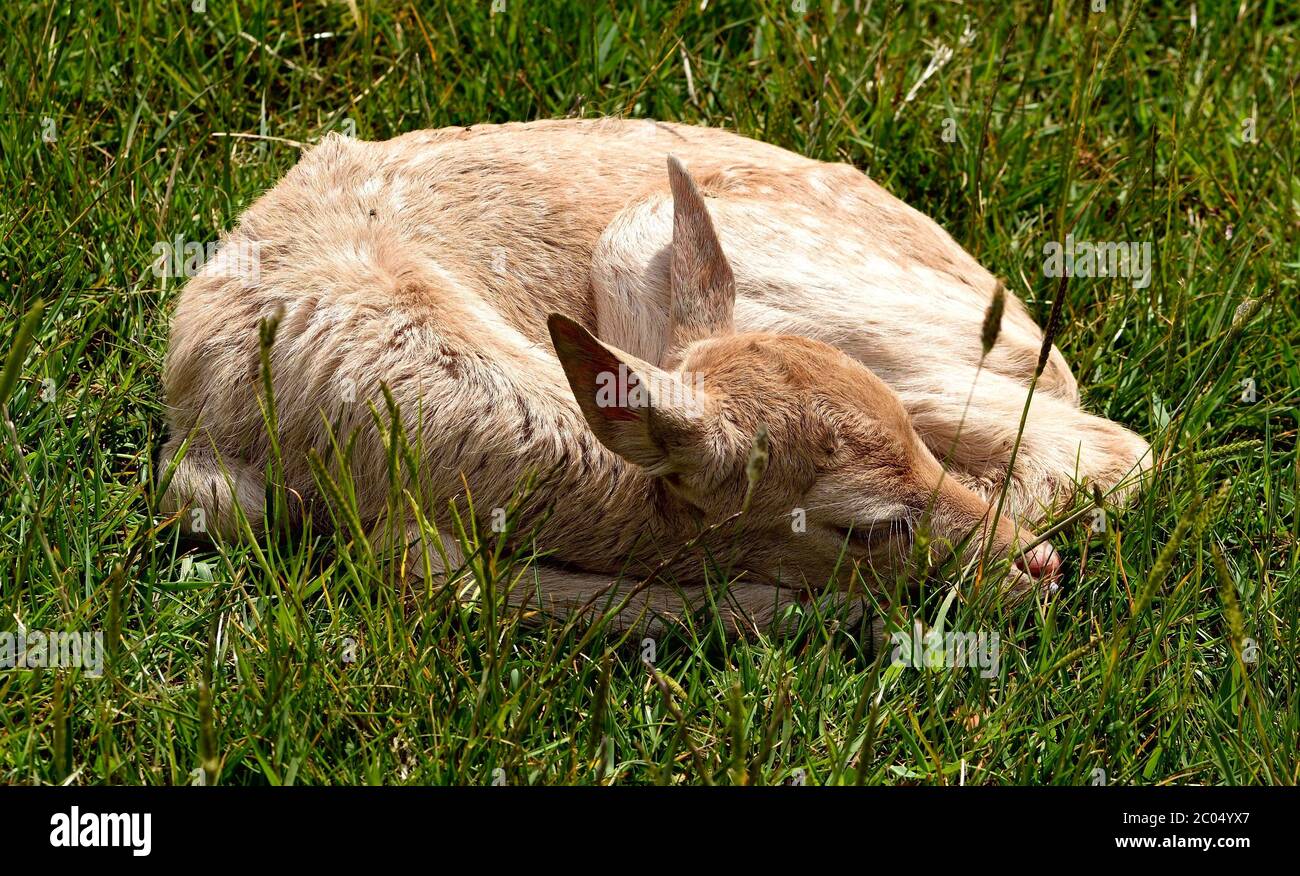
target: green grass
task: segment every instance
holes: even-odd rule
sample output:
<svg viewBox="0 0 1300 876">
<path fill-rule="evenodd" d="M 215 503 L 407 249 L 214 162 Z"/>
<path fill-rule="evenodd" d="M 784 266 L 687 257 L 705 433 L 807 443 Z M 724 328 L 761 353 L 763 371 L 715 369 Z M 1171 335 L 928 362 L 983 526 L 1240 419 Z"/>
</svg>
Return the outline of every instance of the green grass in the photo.
<svg viewBox="0 0 1300 876">
<path fill-rule="evenodd" d="M 7 404 L 15 432 L 0 437 L 0 629 L 103 630 L 111 655 L 102 678 L 67 670 L 0 670 L 0 781 L 15 783 L 187 783 L 202 766 L 220 783 L 607 783 L 958 783 L 1027 783 L 1113 783 L 1295 783 L 1300 776 L 1300 511 L 1297 507 L 1298 316 L 1297 12 L 1286 4 L 1253 0 L 1143 3 L 1006 3 L 768 2 L 508 2 L 493 16 L 490 3 L 227 3 L 30 3 L 0 6 L 4 61 L 0 81 L 0 316 L 9 356 L 24 315 L 45 302 Z M 154 506 L 155 458 L 163 436 L 159 375 L 177 283 L 149 271 L 158 241 L 211 241 L 326 132 L 351 127 L 366 140 L 447 125 L 606 113 L 723 125 L 814 157 L 851 162 L 944 226 L 1045 320 L 1061 294 L 1059 340 L 1091 408 L 1151 438 L 1165 462 L 1153 487 L 1101 536 L 1073 526 L 1054 540 L 1066 556 L 1070 588 L 1047 612 L 959 598 L 948 607 L 948 628 L 1001 634 L 1001 671 L 885 669 L 858 639 L 811 619 L 791 641 L 726 643 L 711 627 L 659 641 L 653 672 L 638 649 L 598 630 L 522 629 L 491 606 L 458 607 L 433 585 L 415 592 L 344 534 L 262 539 L 260 547 L 191 545 Z M 1144 290 L 1122 279 L 1044 278 L 1041 246 L 1070 232 L 1080 239 L 1154 242 L 1156 271 Z M 935 621 L 947 592 L 936 587 L 910 597 L 910 611 Z M 504 556 L 477 569 L 496 588 L 511 575 Z M 1263 302 L 1252 319 L 1233 328 L 1234 312 L 1249 298 Z M 940 43 L 953 56 L 917 88 Z M 1241 401 L 1245 379 L 1255 380 L 1257 402 Z"/>
</svg>

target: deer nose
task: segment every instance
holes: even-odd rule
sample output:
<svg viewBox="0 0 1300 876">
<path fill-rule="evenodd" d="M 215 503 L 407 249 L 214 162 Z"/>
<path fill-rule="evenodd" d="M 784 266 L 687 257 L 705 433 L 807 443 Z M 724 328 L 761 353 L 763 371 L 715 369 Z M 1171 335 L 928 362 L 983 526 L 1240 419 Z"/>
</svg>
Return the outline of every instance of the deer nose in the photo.
<svg viewBox="0 0 1300 876">
<path fill-rule="evenodd" d="M 1044 542 L 1027 551 L 1016 558 L 1015 563 L 1020 570 L 1039 580 L 1057 587 L 1061 573 L 1061 560 L 1059 555 L 1050 543 Z"/>
</svg>

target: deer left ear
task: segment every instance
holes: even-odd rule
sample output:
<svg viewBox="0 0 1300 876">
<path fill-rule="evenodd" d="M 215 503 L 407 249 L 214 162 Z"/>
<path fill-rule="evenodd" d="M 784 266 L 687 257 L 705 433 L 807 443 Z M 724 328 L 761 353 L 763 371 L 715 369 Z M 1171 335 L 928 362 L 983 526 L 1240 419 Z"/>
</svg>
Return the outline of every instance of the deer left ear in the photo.
<svg viewBox="0 0 1300 876">
<path fill-rule="evenodd" d="M 575 321 L 555 313 L 546 320 L 554 347 L 582 414 L 597 438 L 611 451 L 659 476 L 678 469 L 683 455 L 702 436 L 705 407 L 708 401 L 702 390 L 683 383 L 678 377 L 602 342 Z"/>
<path fill-rule="evenodd" d="M 731 268 L 722 250 L 711 216 L 696 183 L 680 160 L 670 155 L 668 159 L 668 172 L 673 201 L 673 216 L 670 325 L 672 346 L 679 349 L 686 344 L 709 337 L 731 334 L 734 330 L 735 282 Z"/>
</svg>

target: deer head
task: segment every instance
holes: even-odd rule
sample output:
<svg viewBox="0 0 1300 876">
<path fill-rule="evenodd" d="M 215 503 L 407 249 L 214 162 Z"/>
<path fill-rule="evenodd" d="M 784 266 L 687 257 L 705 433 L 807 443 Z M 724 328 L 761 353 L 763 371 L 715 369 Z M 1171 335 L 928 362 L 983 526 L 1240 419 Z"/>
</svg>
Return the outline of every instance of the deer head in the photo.
<svg viewBox="0 0 1300 876">
<path fill-rule="evenodd" d="M 1020 553 L 1034 538 L 949 475 L 918 436 L 895 393 L 867 368 L 828 344 L 795 336 L 734 332 L 735 283 L 703 197 L 682 163 L 668 158 L 673 202 L 669 352 L 658 366 L 603 343 L 576 322 L 556 314 L 547 320 L 552 340 L 579 407 L 596 437 L 611 451 L 663 481 L 671 495 L 707 522 L 722 522 L 742 507 L 749 485 L 745 467 L 756 432 L 767 430 L 770 463 L 752 491 L 744 523 L 739 563 L 757 573 L 822 588 L 833 574 L 861 566 L 877 575 L 895 575 L 906 566 L 918 528 L 924 524 L 934 543 L 971 558 L 987 542 L 995 555 L 1012 558 L 1011 592 L 1022 595 L 1037 586 L 1054 587 L 1060 560 L 1048 543 Z"/>
</svg>

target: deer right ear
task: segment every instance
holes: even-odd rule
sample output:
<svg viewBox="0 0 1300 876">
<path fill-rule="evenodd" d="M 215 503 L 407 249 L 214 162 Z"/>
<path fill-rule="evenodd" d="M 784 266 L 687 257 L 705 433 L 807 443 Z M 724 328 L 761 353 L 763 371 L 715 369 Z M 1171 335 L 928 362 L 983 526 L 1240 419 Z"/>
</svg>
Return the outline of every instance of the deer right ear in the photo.
<svg viewBox="0 0 1300 876">
<path fill-rule="evenodd" d="M 713 336 L 732 334 L 736 292 L 733 272 L 724 254 L 704 198 L 687 169 L 674 155 L 668 156 L 668 171 L 673 203 L 670 327 L 672 345 L 679 349 L 690 342 Z"/>
<path fill-rule="evenodd" d="M 679 469 L 675 461 L 702 431 L 704 413 L 708 400 L 701 389 L 689 387 L 673 375 L 600 341 L 574 320 L 552 313 L 547 321 L 551 339 L 580 410 L 596 437 L 611 451 L 659 476 Z"/>
</svg>

